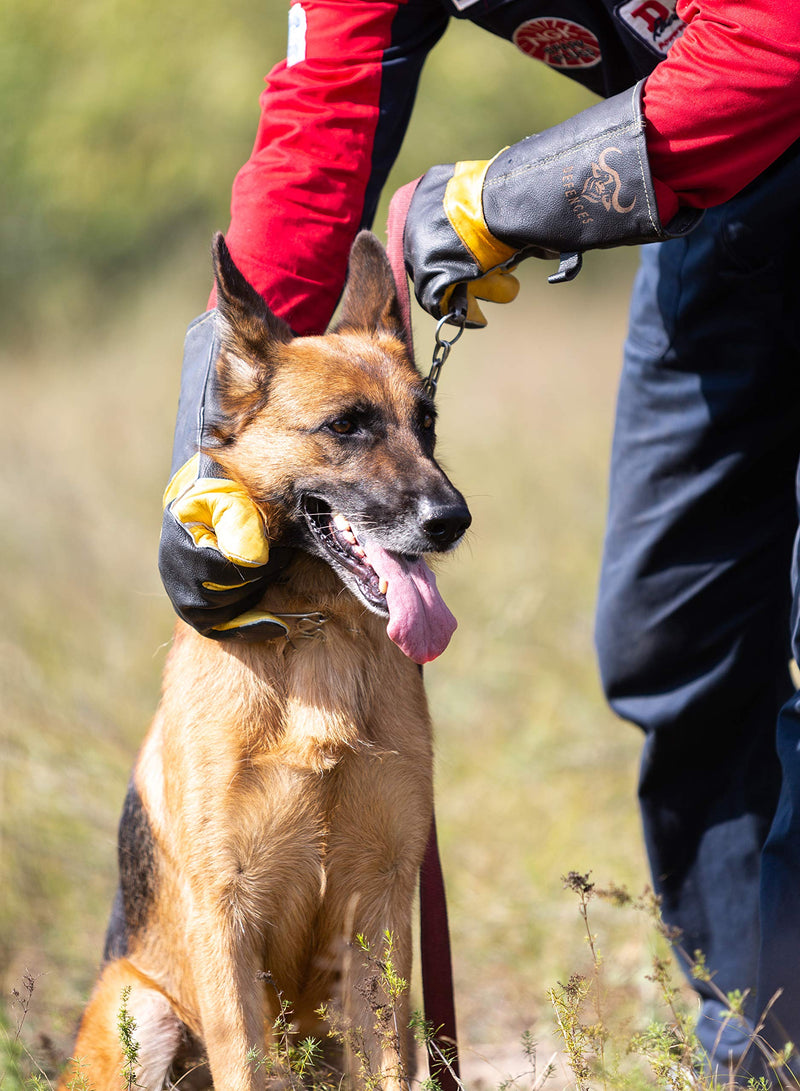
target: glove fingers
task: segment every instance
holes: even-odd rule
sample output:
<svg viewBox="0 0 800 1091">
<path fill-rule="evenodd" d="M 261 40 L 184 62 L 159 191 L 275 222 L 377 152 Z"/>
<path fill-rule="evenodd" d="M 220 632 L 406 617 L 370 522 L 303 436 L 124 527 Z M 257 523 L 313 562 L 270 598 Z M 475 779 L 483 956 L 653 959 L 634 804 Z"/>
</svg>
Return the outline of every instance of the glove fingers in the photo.
<svg viewBox="0 0 800 1091">
<path fill-rule="evenodd" d="M 216 549 L 232 562 L 250 567 L 266 564 L 269 556 L 269 549 L 260 513 L 244 491 L 236 484 L 225 479 L 207 479 L 198 480 L 172 503 L 171 512 L 192 537 L 196 546 Z"/>
<path fill-rule="evenodd" d="M 510 303 L 517 297 L 520 286 L 518 279 L 505 269 L 496 269 L 469 284 L 469 290 L 478 299 L 500 304 Z"/>
<path fill-rule="evenodd" d="M 467 305 L 466 324 L 468 328 L 485 328 L 488 323 L 471 289 L 470 284 L 467 289 Z"/>
<path fill-rule="evenodd" d="M 265 565 L 269 556 L 269 548 L 264 530 L 264 525 L 259 511 L 246 497 L 238 498 L 229 497 L 218 505 L 215 511 L 214 527 L 219 550 L 231 561 L 249 566 Z"/>
<path fill-rule="evenodd" d="M 519 291 L 519 280 L 506 270 L 497 269 L 466 284 L 467 294 L 467 311 L 466 322 L 469 328 L 482 328 L 487 325 L 487 321 L 477 300 L 481 300 L 499 304 L 512 302 L 516 297 Z"/>
</svg>

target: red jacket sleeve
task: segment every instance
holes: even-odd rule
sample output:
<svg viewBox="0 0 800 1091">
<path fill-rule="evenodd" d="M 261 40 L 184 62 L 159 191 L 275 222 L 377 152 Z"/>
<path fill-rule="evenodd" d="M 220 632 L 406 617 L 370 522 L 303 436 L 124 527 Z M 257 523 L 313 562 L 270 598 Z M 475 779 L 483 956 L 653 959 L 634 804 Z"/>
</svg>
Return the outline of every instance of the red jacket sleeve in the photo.
<svg viewBox="0 0 800 1091">
<path fill-rule="evenodd" d="M 676 210 L 678 202 L 695 207 L 709 207 L 727 200 L 760 174 L 800 136 L 800 5 L 792 0 L 679 0 L 676 11 L 688 26 L 646 82 L 644 103 L 650 164 L 657 188 L 662 219 Z"/>
<path fill-rule="evenodd" d="M 238 266 L 275 312 L 286 319 L 297 333 L 306 334 L 325 330 L 344 284 L 350 245 L 359 228 L 371 221 L 375 202 L 404 135 L 424 57 L 447 23 L 438 6 L 419 0 L 306 0 L 294 3 L 290 63 L 282 62 L 269 74 L 261 100 L 261 119 L 252 155 L 234 180 L 231 223 L 225 239 Z"/>
</svg>

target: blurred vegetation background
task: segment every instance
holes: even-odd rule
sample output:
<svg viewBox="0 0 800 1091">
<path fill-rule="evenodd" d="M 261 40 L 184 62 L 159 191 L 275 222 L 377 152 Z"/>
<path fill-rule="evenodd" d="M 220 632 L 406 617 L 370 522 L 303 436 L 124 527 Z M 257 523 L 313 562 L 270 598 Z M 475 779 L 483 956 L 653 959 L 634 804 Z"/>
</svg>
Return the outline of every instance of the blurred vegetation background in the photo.
<svg viewBox="0 0 800 1091">
<path fill-rule="evenodd" d="M 155 705 L 173 617 L 155 570 L 161 495 L 168 467 L 184 329 L 204 306 L 210 281 L 208 246 L 213 230 L 227 226 L 230 182 L 252 147 L 263 76 L 285 51 L 286 6 L 233 0 L 223 7 L 201 0 L 76 0 L 68 5 L 13 0 L 0 6 L 0 392 L 4 423 L 0 435 L 0 559 L 4 576 L 0 663 L 0 951 L 1 1013 L 12 1033 L 22 1013 L 13 996 L 27 968 L 37 981 L 23 1036 L 44 1066 L 65 1055 L 98 963 L 115 880 L 115 830 L 130 765 Z M 523 293 L 515 306 L 492 312 L 488 330 L 467 335 L 453 352 L 441 385 L 441 451 L 453 477 L 469 497 L 475 519 L 470 541 L 443 569 L 440 581 L 461 625 L 450 651 L 426 672 L 438 737 L 438 809 L 451 912 L 460 1021 L 466 1050 L 515 1063 L 514 1045 L 527 1027 L 544 1043 L 554 1036 L 545 989 L 586 963 L 586 945 L 573 894 L 564 893 L 560 877 L 573 868 L 640 889 L 646 880 L 635 805 L 638 734 L 611 716 L 600 695 L 590 640 L 615 383 L 635 254 L 592 254 L 574 286 L 549 288 L 544 266 L 524 269 Z M 480 157 L 581 109 L 589 94 L 463 21 L 454 22 L 427 64 L 412 126 L 386 194 L 435 162 Z M 647 928 L 602 906 L 597 910 L 614 1012 L 645 1025 L 649 1013 Z M 423 363 L 432 345 L 432 323 L 417 315 L 417 352 Z"/>
<path fill-rule="evenodd" d="M 43 0 L 11 0 L 0 7 L 0 93 L 4 122 L 0 132 L 0 245 L 4 256 L 0 273 L 0 313 L 16 337 L 31 341 L 59 322 L 72 329 L 94 322 L 136 284 L 190 241 L 203 242 L 228 222 L 228 201 L 233 175 L 248 156 L 254 138 L 263 76 L 285 54 L 286 4 L 233 0 L 222 9 L 206 0 L 85 0 L 55 6 Z M 396 174 L 408 181 L 432 163 L 492 154 L 500 146 L 572 112 L 587 98 L 581 89 L 535 65 L 509 45 L 454 19 L 445 43 L 435 50 L 425 74 L 420 104 Z M 197 274 L 208 278 L 201 260 Z"/>
</svg>

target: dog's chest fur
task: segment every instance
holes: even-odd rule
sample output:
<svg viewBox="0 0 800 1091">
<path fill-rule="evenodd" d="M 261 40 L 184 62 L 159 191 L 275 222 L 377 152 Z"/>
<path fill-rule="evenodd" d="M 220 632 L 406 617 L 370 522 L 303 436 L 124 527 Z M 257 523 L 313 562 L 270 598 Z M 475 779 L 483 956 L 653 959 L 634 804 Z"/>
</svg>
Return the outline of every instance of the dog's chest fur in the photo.
<svg viewBox="0 0 800 1091">
<path fill-rule="evenodd" d="M 288 990 L 302 990 L 320 951 L 330 949 L 347 929 L 347 918 L 360 898 L 375 902 L 397 883 L 411 890 L 429 828 L 432 805 L 432 750 L 430 726 L 420 671 L 387 640 L 381 620 L 363 611 L 347 593 L 320 600 L 319 587 L 315 605 L 328 616 L 320 639 L 233 646 L 211 642 L 180 625 L 166 670 L 164 696 L 136 767 L 135 778 L 155 844 L 154 912 L 167 926 L 201 896 L 215 914 L 262 951 L 265 965 Z M 297 612 L 303 610 L 302 579 L 292 578 L 292 591 L 274 588 L 266 605 L 272 611 Z M 168 775 L 174 768 L 183 771 L 179 783 Z"/>
</svg>

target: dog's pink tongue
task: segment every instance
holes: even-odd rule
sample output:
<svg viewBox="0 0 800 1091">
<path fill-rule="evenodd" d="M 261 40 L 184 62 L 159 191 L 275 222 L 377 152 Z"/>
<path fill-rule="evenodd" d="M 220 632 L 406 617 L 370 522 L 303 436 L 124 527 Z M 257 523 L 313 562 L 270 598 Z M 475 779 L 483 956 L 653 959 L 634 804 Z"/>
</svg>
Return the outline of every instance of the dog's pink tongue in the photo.
<svg viewBox="0 0 800 1091">
<path fill-rule="evenodd" d="M 421 557 L 410 561 L 397 554 L 388 552 L 374 543 L 366 542 L 364 546 L 368 560 L 380 578 L 387 583 L 386 597 L 389 614 L 387 635 L 414 663 L 423 664 L 436 659 L 446 648 L 457 626 L 456 620 L 439 593 L 434 575 Z"/>
</svg>

